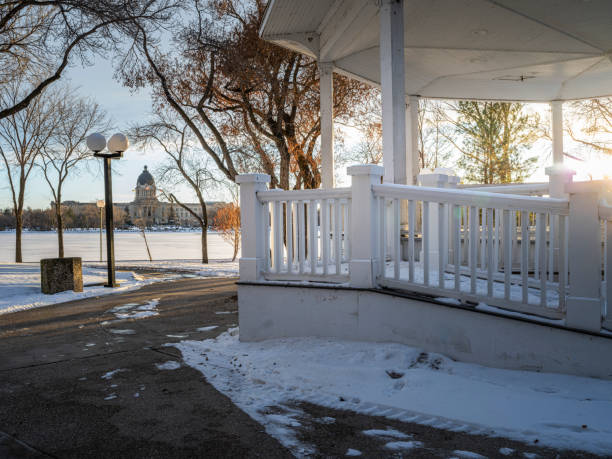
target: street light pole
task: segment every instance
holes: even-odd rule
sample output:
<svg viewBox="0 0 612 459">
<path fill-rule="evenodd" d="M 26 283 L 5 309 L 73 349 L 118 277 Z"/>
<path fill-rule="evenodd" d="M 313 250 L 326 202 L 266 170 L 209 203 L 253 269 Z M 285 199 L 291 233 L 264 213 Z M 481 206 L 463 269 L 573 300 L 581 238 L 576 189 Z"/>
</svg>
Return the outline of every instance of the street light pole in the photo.
<svg viewBox="0 0 612 459">
<path fill-rule="evenodd" d="M 99 241 L 100 261 L 101 262 L 103 261 L 102 248 L 102 229 L 103 223 L 102 210 L 105 205 L 104 201 L 102 200 L 98 200 L 97 203 L 97 207 L 99 208 L 100 216 L 100 222 Z"/>
<path fill-rule="evenodd" d="M 95 133 L 90 135 L 87 139 L 87 144 L 90 149 L 94 151 L 94 156 L 103 159 L 104 165 L 105 199 L 107 256 L 107 271 L 108 277 L 106 287 L 112 288 L 117 286 L 115 275 L 114 244 L 114 223 L 113 214 L 111 160 L 121 158 L 124 152 L 129 147 L 128 139 L 122 134 L 114 134 L 109 140 L 107 145 L 105 138 L 100 134 Z M 99 153 L 107 146 L 110 153 Z"/>
</svg>

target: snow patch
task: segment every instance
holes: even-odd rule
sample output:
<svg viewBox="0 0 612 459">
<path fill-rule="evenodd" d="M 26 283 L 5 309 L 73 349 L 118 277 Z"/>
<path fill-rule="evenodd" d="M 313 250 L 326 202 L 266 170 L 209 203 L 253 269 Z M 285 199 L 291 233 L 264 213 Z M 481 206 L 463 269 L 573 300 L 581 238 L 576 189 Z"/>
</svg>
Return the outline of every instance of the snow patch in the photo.
<svg viewBox="0 0 612 459">
<path fill-rule="evenodd" d="M 179 362 L 175 361 L 168 361 L 162 364 L 156 364 L 156 367 L 160 370 L 175 370 L 179 368 L 180 368 L 181 364 Z"/>
<path fill-rule="evenodd" d="M 540 445 L 563 449 L 584 449 L 597 454 L 607 454 L 612 448 L 612 381 L 557 374 L 505 370 L 458 362 L 445 357 L 400 344 L 355 342 L 334 339 L 304 338 L 279 339 L 253 343 L 239 342 L 238 329 L 233 328 L 213 339 L 167 344 L 179 348 L 186 364 L 200 371 L 215 388 L 231 398 L 234 403 L 265 427 L 267 431 L 298 456 L 308 455 L 307 446 L 298 442 L 295 428 L 267 415 L 279 413 L 275 409 L 285 404 L 293 406 L 296 401 L 304 401 L 336 409 L 343 409 L 456 431 L 497 436 L 532 443 L 537 437 Z M 387 374 L 389 369 L 404 375 L 395 380 Z"/>
<path fill-rule="evenodd" d="M 385 444 L 385 449 L 396 450 L 405 450 L 423 447 L 423 443 L 418 441 L 396 441 L 394 442 L 389 442 Z"/>
<path fill-rule="evenodd" d="M 486 457 L 477 453 L 472 452 L 468 451 L 458 450 L 456 450 L 452 452 L 455 456 L 464 459 L 486 459 Z"/>
<path fill-rule="evenodd" d="M 114 334 L 123 335 L 128 335 L 135 334 L 135 331 L 132 329 L 110 329 L 109 331 Z"/>
<path fill-rule="evenodd" d="M 505 447 L 503 447 L 499 449 L 499 453 L 505 456 L 508 456 L 513 454 L 515 450 L 511 448 Z"/>
<path fill-rule="evenodd" d="M 196 330 L 200 332 L 205 332 L 213 330 L 219 327 L 216 325 L 211 325 L 213 326 L 208 326 L 197 328 Z"/>
<path fill-rule="evenodd" d="M 362 455 L 361 451 L 355 449 L 349 448 L 345 454 L 345 456 L 360 456 Z"/>
<path fill-rule="evenodd" d="M 399 439 L 406 439 L 412 436 L 399 431 L 389 428 L 385 430 L 379 429 L 372 429 L 363 431 L 362 433 L 369 436 L 386 437 L 394 438 Z"/>
<path fill-rule="evenodd" d="M 112 379 L 113 376 L 118 373 L 121 372 L 128 371 L 124 369 L 119 368 L 121 369 L 116 369 L 108 372 L 101 376 L 101 379 L 103 379 L 107 380 Z"/>
</svg>

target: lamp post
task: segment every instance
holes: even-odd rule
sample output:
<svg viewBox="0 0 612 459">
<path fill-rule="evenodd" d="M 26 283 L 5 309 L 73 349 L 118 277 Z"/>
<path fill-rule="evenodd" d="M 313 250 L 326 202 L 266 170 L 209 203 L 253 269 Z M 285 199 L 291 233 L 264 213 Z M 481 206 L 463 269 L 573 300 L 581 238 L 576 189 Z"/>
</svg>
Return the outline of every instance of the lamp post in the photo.
<svg viewBox="0 0 612 459">
<path fill-rule="evenodd" d="M 105 287 L 115 287 L 118 285 L 115 280 L 114 245 L 114 239 L 113 232 L 114 228 L 113 213 L 112 188 L 111 165 L 111 159 L 120 158 L 127 149 L 129 145 L 127 137 L 122 134 L 114 134 L 107 143 L 103 135 L 98 133 L 94 133 L 87 137 L 87 146 L 94 152 L 94 156 L 104 159 L 105 200 L 107 253 L 107 262 L 108 280 Z M 101 153 L 106 146 L 108 149 L 109 153 Z"/>
<path fill-rule="evenodd" d="M 102 209 L 104 208 L 105 204 L 104 200 L 97 200 L 97 207 L 99 208 L 100 216 L 100 225 L 99 242 L 100 258 L 100 262 L 104 261 L 103 260 L 102 249 L 102 224 L 103 226 L 102 219 Z"/>
</svg>

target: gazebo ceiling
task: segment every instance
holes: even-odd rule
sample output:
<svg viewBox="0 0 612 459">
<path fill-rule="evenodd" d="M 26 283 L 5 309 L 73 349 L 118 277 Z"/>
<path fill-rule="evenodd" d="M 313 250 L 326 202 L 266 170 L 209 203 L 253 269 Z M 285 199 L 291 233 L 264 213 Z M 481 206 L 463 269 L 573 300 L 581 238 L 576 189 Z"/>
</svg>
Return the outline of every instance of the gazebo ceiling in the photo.
<svg viewBox="0 0 612 459">
<path fill-rule="evenodd" d="M 541 101 L 580 99 L 612 95 L 612 0 L 404 0 L 406 93 L 427 97 L 442 98 Z M 279 45 L 334 64 L 337 71 L 376 84 L 380 82 L 378 1 L 371 0 L 271 0 L 261 30 L 261 37 Z"/>
</svg>

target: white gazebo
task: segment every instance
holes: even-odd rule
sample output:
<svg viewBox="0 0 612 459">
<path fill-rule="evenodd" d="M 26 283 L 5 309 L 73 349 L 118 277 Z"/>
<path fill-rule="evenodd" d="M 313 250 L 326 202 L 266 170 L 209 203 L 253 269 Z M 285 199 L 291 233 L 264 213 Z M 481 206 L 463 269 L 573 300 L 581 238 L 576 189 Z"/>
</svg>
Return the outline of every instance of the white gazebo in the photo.
<svg viewBox="0 0 612 459">
<path fill-rule="evenodd" d="M 243 235 L 239 299 L 242 340 L 308 334 L 358 339 L 406 342 L 463 359 L 496 366 L 550 370 L 610 377 L 612 342 L 607 336 L 612 327 L 612 307 L 608 309 L 606 298 L 612 298 L 612 282 L 607 282 L 609 220 L 612 210 L 602 201 L 608 182 L 572 183 L 571 172 L 563 168 L 563 101 L 612 95 L 612 1 L 596 0 L 270 0 L 260 32 L 264 39 L 314 58 L 319 62 L 321 85 L 321 147 L 323 190 L 291 191 L 266 190 L 266 175 L 251 174 L 240 177 Z M 445 173 L 421 177 L 421 186 L 416 186 L 419 175 L 417 147 L 417 98 L 436 98 L 549 102 L 552 108 L 553 166 L 547 170 L 551 181 L 543 187 L 519 185 L 462 190 Z M 333 71 L 380 86 L 383 106 L 383 169 L 369 165 L 351 167 L 352 187 L 345 189 L 334 188 L 333 131 Z"/>
</svg>

